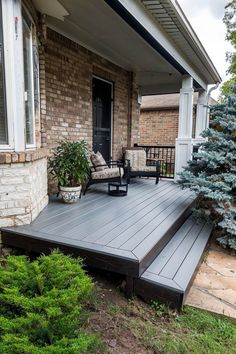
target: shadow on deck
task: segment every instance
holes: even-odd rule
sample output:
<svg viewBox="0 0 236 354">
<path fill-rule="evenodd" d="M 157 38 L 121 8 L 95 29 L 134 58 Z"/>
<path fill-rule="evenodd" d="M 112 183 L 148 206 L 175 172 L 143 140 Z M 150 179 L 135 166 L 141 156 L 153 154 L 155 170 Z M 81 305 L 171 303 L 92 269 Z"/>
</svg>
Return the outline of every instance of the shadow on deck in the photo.
<svg viewBox="0 0 236 354">
<path fill-rule="evenodd" d="M 136 288 L 136 293 L 147 299 L 155 297 L 150 293 L 155 293 L 155 271 L 157 279 L 157 292 L 161 293 L 161 298 L 167 301 L 172 301 L 172 297 L 160 290 L 160 286 L 169 289 L 171 284 L 175 284 L 174 277 L 177 271 L 174 267 L 178 264 L 178 270 L 183 265 L 185 259 L 202 232 L 204 225 L 194 229 L 195 222 L 188 219 L 195 201 L 195 195 L 188 190 L 181 190 L 174 182 L 162 181 L 156 186 L 154 180 L 138 179 L 129 186 L 128 197 L 113 197 L 107 195 L 107 185 L 101 186 L 92 186 L 86 195 L 76 204 L 70 205 L 64 204 L 57 198 L 52 198 L 49 204 L 32 224 L 13 228 L 2 228 L 2 235 L 3 243 L 30 251 L 47 253 L 53 248 L 57 247 L 68 253 L 81 256 L 85 259 L 85 263 L 91 266 L 127 275 L 131 288 L 130 293 Z M 179 289 L 180 285 L 172 286 L 171 291 L 184 293 L 188 286 L 196 268 L 209 236 L 204 238 L 204 243 L 199 242 L 202 247 L 196 247 L 194 254 L 196 259 L 192 271 L 188 274 L 185 287 Z M 166 273 L 163 277 L 158 267 L 158 272 L 154 270 L 154 264 L 162 264 L 161 269 L 168 264 L 170 281 L 166 281 Z M 177 232 L 188 220 L 188 225 L 185 229 L 185 233 L 179 232 L 182 236 L 177 236 L 178 241 L 173 241 Z M 178 302 L 178 307 L 182 305 L 183 295 Z M 171 246 L 171 252 L 166 252 L 169 242 Z M 146 295 L 140 290 L 144 289 L 146 284 Z M 174 262 L 170 261 L 176 251 Z M 195 230 L 191 236 L 191 229 Z M 163 264 L 163 251 L 165 255 Z M 147 267 L 152 267 L 151 272 Z"/>
</svg>

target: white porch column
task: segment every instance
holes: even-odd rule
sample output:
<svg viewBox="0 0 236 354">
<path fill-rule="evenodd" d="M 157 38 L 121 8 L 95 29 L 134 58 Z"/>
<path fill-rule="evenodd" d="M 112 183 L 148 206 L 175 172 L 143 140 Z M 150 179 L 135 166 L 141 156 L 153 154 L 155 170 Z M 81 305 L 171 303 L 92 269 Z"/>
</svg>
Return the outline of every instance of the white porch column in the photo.
<svg viewBox="0 0 236 354">
<path fill-rule="evenodd" d="M 182 87 L 180 91 L 179 112 L 179 122 L 178 137 L 176 140 L 176 145 L 175 168 L 175 180 L 178 180 L 178 175 L 182 170 L 183 167 L 187 165 L 187 161 L 191 159 L 192 155 L 192 132 L 193 110 L 193 81 L 192 77 L 185 75 L 187 76 L 183 76 Z"/>
<path fill-rule="evenodd" d="M 208 109 L 207 105 L 208 101 L 208 95 L 206 91 L 200 91 L 199 94 L 197 103 L 196 120 L 196 126 L 195 135 L 194 144 L 200 143 L 205 140 L 205 139 L 201 137 L 201 133 L 207 128 L 208 124 Z"/>
</svg>

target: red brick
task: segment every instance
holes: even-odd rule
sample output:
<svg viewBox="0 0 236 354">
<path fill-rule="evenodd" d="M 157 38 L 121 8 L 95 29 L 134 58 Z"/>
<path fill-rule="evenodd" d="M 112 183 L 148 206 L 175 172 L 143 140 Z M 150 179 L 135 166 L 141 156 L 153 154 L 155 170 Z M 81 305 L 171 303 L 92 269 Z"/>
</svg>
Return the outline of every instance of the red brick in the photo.
<svg viewBox="0 0 236 354">
<path fill-rule="evenodd" d="M 138 91 L 135 80 L 130 73 L 116 65 L 88 50 L 59 34 L 51 29 L 47 29 L 47 46 L 41 48 L 40 61 L 40 71 L 41 85 L 40 90 L 43 95 L 42 99 L 46 100 L 46 109 L 41 107 L 41 129 L 42 145 L 50 149 L 54 148 L 62 138 L 66 137 L 71 140 L 86 139 L 91 149 L 92 145 L 93 128 L 92 115 L 92 79 L 94 75 L 113 82 L 114 86 L 113 119 L 113 135 L 112 140 L 113 144 L 112 149 L 114 159 L 121 158 L 122 154 L 122 147 L 130 144 L 129 139 L 133 142 L 138 142 L 138 135 L 139 107 L 137 103 Z M 132 116 L 131 132 L 128 132 L 128 115 L 130 107 Z"/>
</svg>

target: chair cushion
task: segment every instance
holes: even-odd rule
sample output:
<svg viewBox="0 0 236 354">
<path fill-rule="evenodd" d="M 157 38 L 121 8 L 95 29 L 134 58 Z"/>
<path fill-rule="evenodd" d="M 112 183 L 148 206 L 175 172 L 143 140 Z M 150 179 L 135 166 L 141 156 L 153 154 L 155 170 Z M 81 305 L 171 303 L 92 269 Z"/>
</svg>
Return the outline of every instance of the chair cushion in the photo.
<svg viewBox="0 0 236 354">
<path fill-rule="evenodd" d="M 105 160 L 104 159 L 101 153 L 99 152 L 95 153 L 93 152 L 90 156 L 91 161 L 96 172 L 97 171 L 104 171 L 102 170 L 108 169 L 108 167 Z M 99 165 L 103 165 L 105 166 L 100 166 Z M 96 167 L 98 166 L 99 166 L 100 167 Z"/>
<path fill-rule="evenodd" d="M 130 163 L 131 171 L 141 171 L 145 169 L 146 167 L 146 152 L 143 150 L 126 150 L 125 155 L 125 159 L 130 160 Z"/>
<path fill-rule="evenodd" d="M 145 166 L 143 167 L 142 167 L 138 170 L 135 171 L 146 172 L 151 172 L 155 173 L 156 171 L 156 166 Z M 132 169 L 131 170 L 132 172 Z"/>
<path fill-rule="evenodd" d="M 123 168 L 113 167 L 115 168 L 108 168 L 104 170 L 100 171 L 92 172 L 91 175 L 92 179 L 106 179 L 118 177 L 121 175 L 121 178 L 124 174 L 124 172 Z"/>
</svg>

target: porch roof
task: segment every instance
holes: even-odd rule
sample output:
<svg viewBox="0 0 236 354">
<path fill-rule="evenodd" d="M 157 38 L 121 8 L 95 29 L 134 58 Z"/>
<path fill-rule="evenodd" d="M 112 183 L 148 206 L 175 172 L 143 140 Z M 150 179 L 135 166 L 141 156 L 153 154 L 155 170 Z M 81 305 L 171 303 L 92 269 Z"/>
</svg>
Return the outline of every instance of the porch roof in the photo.
<svg viewBox="0 0 236 354">
<path fill-rule="evenodd" d="M 196 90 L 202 88 L 206 89 L 208 84 L 213 84 L 221 80 L 219 75 L 187 21 L 176 4 L 169 0 L 111 0 L 64 0 L 48 2 L 44 0 L 33 0 L 38 10 L 47 15 L 47 25 L 60 33 L 127 70 L 136 72 L 138 84 L 143 95 L 175 92 L 179 92 L 183 74 L 190 74 L 194 80 L 194 86 Z"/>
<path fill-rule="evenodd" d="M 143 96 L 142 98 L 141 109 L 142 111 L 147 110 L 158 110 L 173 109 L 177 109 L 179 108 L 179 104 L 180 94 L 167 94 L 165 95 L 161 95 Z M 193 103 L 195 107 L 197 104 L 198 97 L 198 93 L 196 91 L 193 96 Z M 211 96 L 209 99 L 209 105 L 215 105 L 218 103 Z"/>
</svg>

